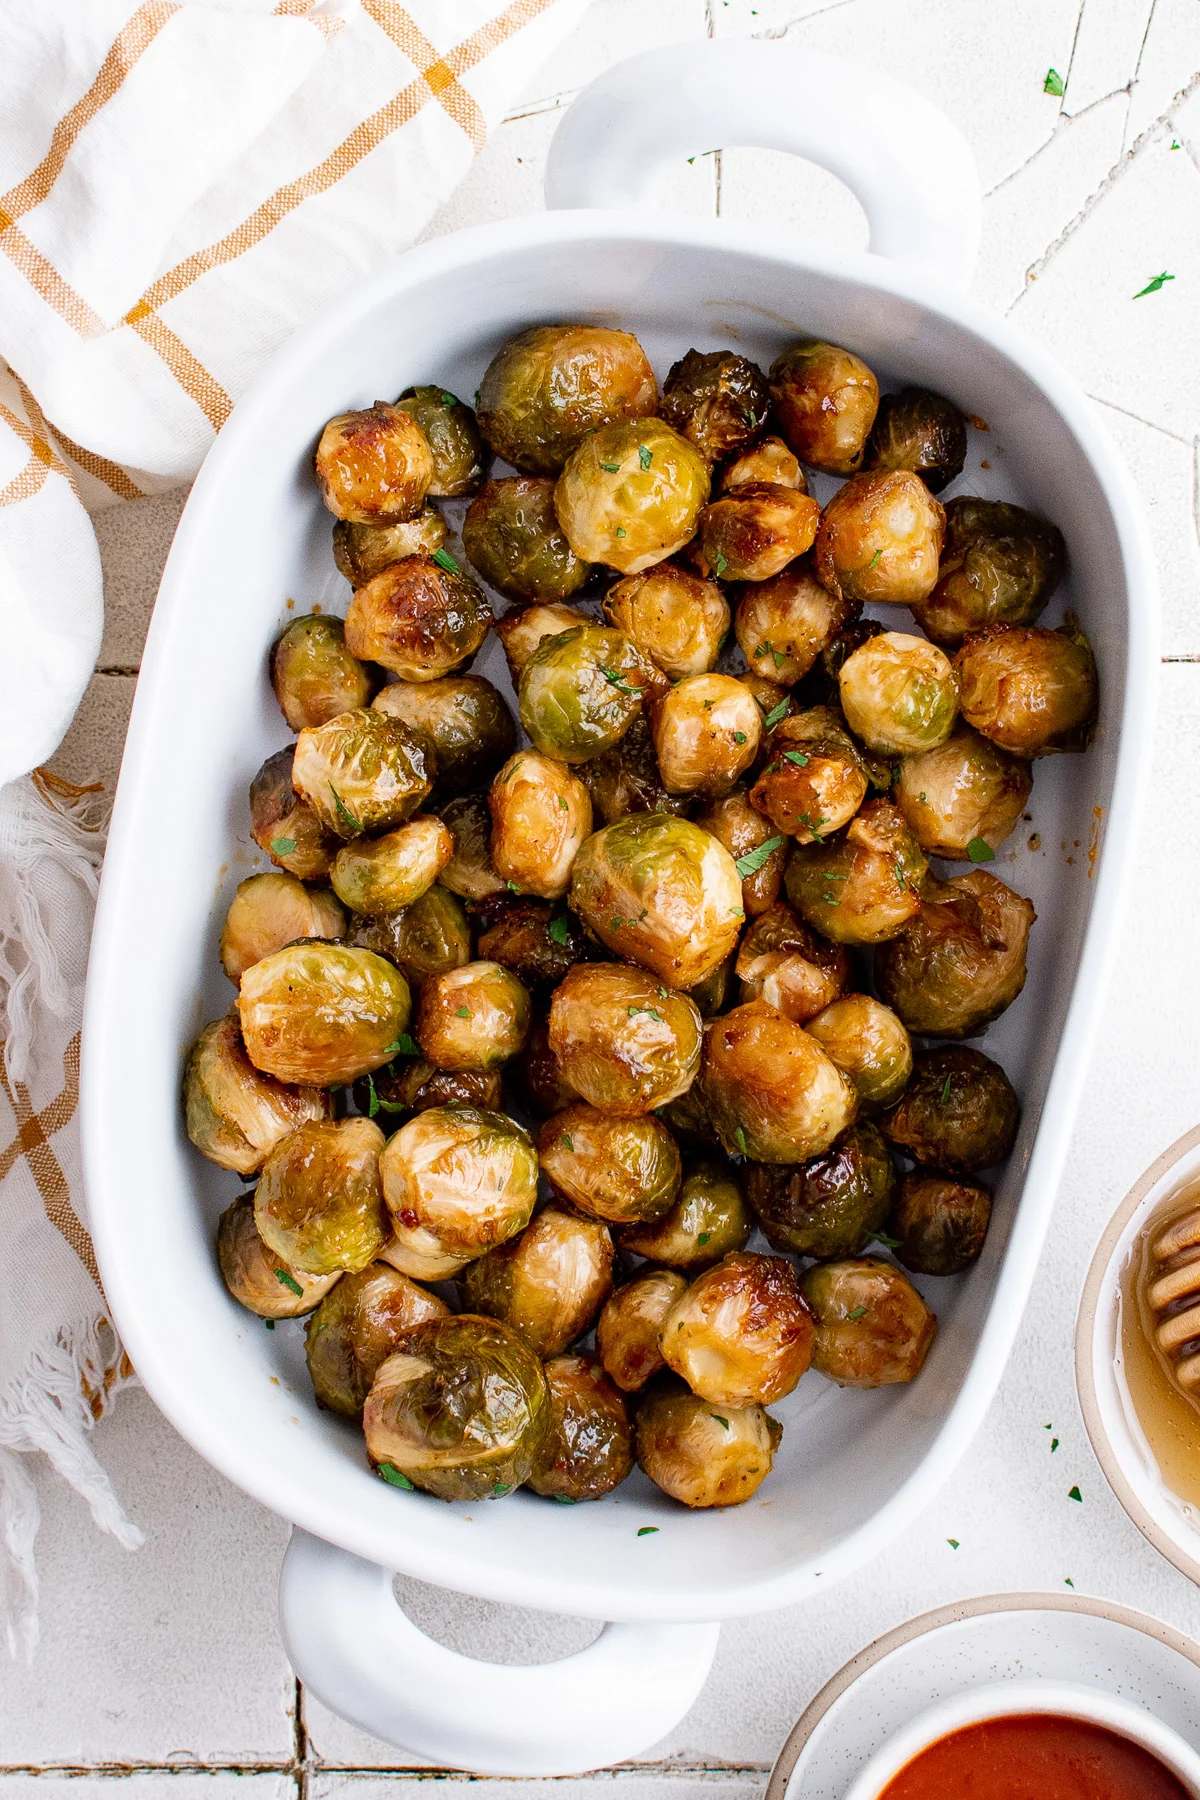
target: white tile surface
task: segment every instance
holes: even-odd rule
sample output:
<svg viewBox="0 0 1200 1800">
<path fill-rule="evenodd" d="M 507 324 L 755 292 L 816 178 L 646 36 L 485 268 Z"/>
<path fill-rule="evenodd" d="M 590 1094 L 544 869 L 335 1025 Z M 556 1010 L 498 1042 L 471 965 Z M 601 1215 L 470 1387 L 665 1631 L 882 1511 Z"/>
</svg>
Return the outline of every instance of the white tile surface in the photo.
<svg viewBox="0 0 1200 1800">
<path fill-rule="evenodd" d="M 718 1792 L 722 1800 L 758 1800 L 765 1785 L 767 1771 L 657 1772 L 650 1778 L 621 1770 L 602 1777 L 604 1794 L 614 1800 L 715 1800 Z M 320 1772 L 310 1777 L 309 1800 L 429 1800 L 438 1791 L 429 1781 L 397 1774 Z M 584 1800 L 596 1790 L 596 1778 L 521 1781 L 472 1780 L 469 1791 L 473 1800 L 507 1800 L 516 1785 L 533 1800 Z M 450 1783 L 440 1790 L 453 1794 L 458 1784 Z"/>
<path fill-rule="evenodd" d="M 1139 56 L 1133 88 L 1127 140 L 1131 145 L 1167 114 L 1178 98 L 1195 88 L 1200 62 L 1200 10 L 1188 0 L 1156 0 Z"/>
<path fill-rule="evenodd" d="M 1063 111 L 1074 115 L 1103 97 L 1127 88 L 1136 69 L 1155 0 L 1085 0 L 1068 69 L 1059 70 L 1067 80 Z"/>
<path fill-rule="evenodd" d="M 291 1800 L 297 1793 L 296 1781 L 288 1774 L 217 1771 L 199 1773 L 113 1771 L 105 1774 L 59 1775 L 48 1773 L 0 1775 L 0 1800 L 114 1800 L 117 1794 L 126 1800 L 196 1800 Z"/>
</svg>

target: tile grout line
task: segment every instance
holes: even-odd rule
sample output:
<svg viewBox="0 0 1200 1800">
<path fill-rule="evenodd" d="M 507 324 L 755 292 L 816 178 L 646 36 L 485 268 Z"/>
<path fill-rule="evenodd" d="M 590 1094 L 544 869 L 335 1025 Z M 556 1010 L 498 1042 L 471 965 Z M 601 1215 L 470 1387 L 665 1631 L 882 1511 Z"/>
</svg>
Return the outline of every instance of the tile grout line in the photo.
<svg viewBox="0 0 1200 1800">
<path fill-rule="evenodd" d="M 470 1771 L 421 1765 L 367 1765 L 327 1762 L 313 1758 L 307 1731 L 298 1715 L 295 1755 L 287 1761 L 266 1762 L 202 1761 L 179 1763 L 131 1762 L 87 1764 L 0 1764 L 0 1783 L 7 1778 L 128 1779 L 143 1775 L 186 1776 L 231 1774 L 238 1777 L 289 1775 L 297 1780 L 298 1792 L 307 1797 L 311 1775 L 379 1777 L 450 1783 L 473 1783 L 483 1781 L 522 1782 L 532 1779 L 553 1783 L 584 1781 L 615 1784 L 619 1779 L 633 1777 L 659 1780 L 709 1778 L 715 1787 L 723 1781 L 766 1777 L 773 1766 L 770 1762 L 733 1764 L 698 1761 L 623 1762 L 581 1774 L 535 1777 L 483 1775 Z M 303 1691 L 297 1681 L 298 1698 Z"/>
</svg>

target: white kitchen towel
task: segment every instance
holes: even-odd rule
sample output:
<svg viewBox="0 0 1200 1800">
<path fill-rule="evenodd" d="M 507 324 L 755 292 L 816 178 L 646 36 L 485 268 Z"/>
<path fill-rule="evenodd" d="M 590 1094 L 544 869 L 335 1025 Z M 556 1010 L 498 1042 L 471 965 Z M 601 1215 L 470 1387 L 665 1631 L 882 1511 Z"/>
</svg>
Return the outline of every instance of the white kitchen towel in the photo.
<svg viewBox="0 0 1200 1800">
<path fill-rule="evenodd" d="M 103 620 L 99 556 L 86 512 L 190 479 L 237 398 L 272 351 L 324 302 L 410 243 L 458 181 L 520 87 L 585 11 L 583 0 L 0 0 L 0 625 L 0 1023 L 5 1025 L 0 1091 L 0 1538 L 7 1553 L 9 1643 L 31 1652 L 36 1640 L 35 1491 L 15 1452 L 42 1449 L 87 1499 L 97 1522 L 131 1544 L 137 1540 L 91 1451 L 86 1432 L 130 1372 L 106 1318 L 85 1221 L 75 1115 L 83 980 L 107 797 L 52 781 L 40 768 L 68 727 L 98 653 Z"/>
</svg>

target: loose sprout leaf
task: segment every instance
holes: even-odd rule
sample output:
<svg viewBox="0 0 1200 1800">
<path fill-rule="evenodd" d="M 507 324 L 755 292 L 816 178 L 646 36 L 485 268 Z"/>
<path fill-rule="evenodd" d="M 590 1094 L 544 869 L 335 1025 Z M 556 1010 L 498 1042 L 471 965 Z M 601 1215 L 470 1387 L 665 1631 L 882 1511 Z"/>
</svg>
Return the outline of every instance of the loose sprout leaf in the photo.
<svg viewBox="0 0 1200 1800">
<path fill-rule="evenodd" d="M 845 1314 L 848 1321 L 855 1321 L 865 1316 L 868 1308 L 863 1304 Z"/>
<path fill-rule="evenodd" d="M 949 1537 L 946 1541 L 952 1549 L 957 1550 L 960 1546 L 960 1541 Z"/>
<path fill-rule="evenodd" d="M 784 752 L 784 757 L 798 767 L 803 767 L 807 766 L 810 759 L 806 754 L 796 751 L 788 750 Z"/>
<path fill-rule="evenodd" d="M 640 466 L 643 471 L 647 471 L 651 466 L 653 458 L 653 454 L 646 445 L 639 445 L 639 458 Z"/>
<path fill-rule="evenodd" d="M 570 942 L 569 924 L 565 916 L 561 915 L 549 921 L 548 934 L 552 941 L 564 947 L 568 947 Z"/>
<path fill-rule="evenodd" d="M 296 848 L 296 842 L 294 838 L 288 837 L 280 837 L 270 840 L 270 848 L 275 855 L 285 857 L 294 853 Z"/>
<path fill-rule="evenodd" d="M 769 858 L 783 843 L 783 835 L 774 835 L 761 845 L 746 853 L 734 862 L 738 875 L 744 880 L 756 874 L 764 865 Z"/>
<path fill-rule="evenodd" d="M 744 1130 L 740 1125 L 736 1128 L 735 1135 L 735 1140 L 743 1157 L 748 1157 L 748 1152 Z"/>
<path fill-rule="evenodd" d="M 709 1415 L 728 1432 L 731 1428 L 728 1420 L 724 1416 L 713 1414 Z"/>
<path fill-rule="evenodd" d="M 638 1529 L 637 1535 L 640 1537 L 657 1533 L 660 1528 L 648 1526 L 644 1526 Z"/>
<path fill-rule="evenodd" d="M 297 1297 L 303 1297 L 303 1288 L 287 1270 L 280 1268 L 275 1268 L 274 1273 L 278 1281 L 286 1288 Z"/>
<path fill-rule="evenodd" d="M 329 787 L 334 799 L 337 816 L 351 828 L 354 834 L 361 834 L 363 827 L 353 814 L 344 804 L 332 782 Z"/>
<path fill-rule="evenodd" d="M 995 853 L 992 847 L 983 839 L 977 837 L 969 841 L 968 848 L 968 857 L 973 864 L 987 863 L 994 860 Z"/>
<path fill-rule="evenodd" d="M 1063 97 L 1065 89 L 1063 79 L 1057 70 L 1052 67 L 1047 70 L 1044 80 L 1043 91 L 1047 94 L 1056 97 Z"/>
<path fill-rule="evenodd" d="M 1077 1485 L 1071 1488 L 1068 1495 L 1068 1498 L 1078 1503 L 1082 1503 L 1082 1493 Z"/>
<path fill-rule="evenodd" d="M 747 735 L 743 732 L 739 730 L 734 732 L 734 742 L 740 746 L 744 745 L 747 740 Z"/>
<path fill-rule="evenodd" d="M 439 548 L 434 554 L 433 560 L 441 567 L 449 572 L 460 573 L 459 565 L 451 554 L 443 548 Z"/>
<path fill-rule="evenodd" d="M 764 721 L 765 728 L 771 729 L 786 716 L 789 703 L 789 699 L 786 696 L 780 701 L 766 714 Z"/>
<path fill-rule="evenodd" d="M 384 1481 L 389 1484 L 407 1491 L 414 1491 L 414 1484 L 393 1464 L 389 1462 L 384 1462 L 379 1465 L 377 1471 Z"/>
<path fill-rule="evenodd" d="M 1174 275 L 1164 271 L 1150 280 L 1145 287 L 1137 292 L 1133 297 L 1139 298 L 1158 291 L 1168 282 L 1177 279 Z"/>
</svg>

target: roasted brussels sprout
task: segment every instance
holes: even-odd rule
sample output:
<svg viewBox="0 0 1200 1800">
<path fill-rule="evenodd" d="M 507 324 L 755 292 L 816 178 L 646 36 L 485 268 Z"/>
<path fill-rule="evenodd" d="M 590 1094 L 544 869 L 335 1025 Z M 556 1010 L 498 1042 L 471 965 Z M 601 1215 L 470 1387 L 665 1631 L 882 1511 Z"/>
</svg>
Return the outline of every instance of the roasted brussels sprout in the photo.
<svg viewBox="0 0 1200 1800">
<path fill-rule="evenodd" d="M 419 1056 L 406 1056 L 354 1084 L 353 1093 L 356 1104 L 367 1116 L 393 1122 L 400 1116 L 422 1112 L 434 1107 L 468 1106 L 486 1110 L 500 1109 L 502 1097 L 502 1079 L 499 1069 L 447 1071 L 435 1069 L 432 1063 Z"/>
<path fill-rule="evenodd" d="M 725 1150 L 759 1162 L 790 1163 L 805 1161 L 827 1149 L 854 1117 L 856 1101 L 852 1084 L 807 1032 L 761 1000 L 742 1005 L 706 1026 L 699 1092 Z"/>
<path fill-rule="evenodd" d="M 637 1117 L 669 1102 L 691 1086 L 700 1061 L 701 1018 L 691 999 L 665 988 L 641 969 L 608 963 L 581 963 L 570 969 L 552 999 L 549 1017 L 549 1044 L 569 1085 L 592 1106 L 616 1117 Z"/>
<path fill-rule="evenodd" d="M 506 890 L 506 881 L 493 866 L 490 847 L 492 822 L 487 797 L 471 794 L 451 801 L 442 809 L 441 816 L 454 838 L 454 853 L 440 876 L 441 884 L 454 894 L 471 901 L 478 901 Z"/>
<path fill-rule="evenodd" d="M 312 881 L 327 877 L 340 842 L 338 835 L 327 827 L 321 816 L 298 795 L 293 786 L 292 777 L 295 746 L 291 746 L 268 757 L 250 787 L 251 833 L 257 845 L 276 865 L 303 880 Z"/>
<path fill-rule="evenodd" d="M 427 440 L 432 457 L 433 474 L 428 493 L 441 498 L 460 498 L 476 492 L 482 479 L 484 455 L 482 440 L 471 408 L 444 389 L 434 386 L 418 386 L 405 389 L 398 402 L 416 422 Z"/>
<path fill-rule="evenodd" d="M 740 789 L 717 801 L 696 819 L 696 823 L 717 838 L 734 858 L 742 878 L 742 908 L 748 918 L 756 918 L 774 904 L 780 891 L 786 854 L 785 840 L 751 804 L 744 790 Z"/>
<path fill-rule="evenodd" d="M 723 493 L 743 484 L 762 482 L 790 487 L 806 493 L 808 488 L 799 460 L 779 436 L 768 436 L 734 458 L 721 472 L 719 486 Z"/>
<path fill-rule="evenodd" d="M 891 1228 L 899 1240 L 896 1254 L 905 1267 L 917 1273 L 945 1277 L 960 1273 L 977 1259 L 982 1250 L 991 1216 L 991 1195 L 983 1185 L 930 1171 L 914 1170 L 904 1176 Z"/>
<path fill-rule="evenodd" d="M 773 1456 L 783 1435 L 783 1427 L 756 1404 L 747 1407 L 717 1406 L 700 1399 L 679 1382 L 664 1380 L 639 1407 L 636 1416 L 636 1458 L 643 1471 L 666 1494 L 692 1508 L 722 1507 L 742 1504 L 753 1495 L 772 1468 Z"/>
<path fill-rule="evenodd" d="M 700 1080 L 696 1079 L 685 1094 L 661 1109 L 661 1116 L 677 1139 L 697 1153 L 711 1154 L 722 1150 L 721 1142 L 711 1118 Z"/>
<path fill-rule="evenodd" d="M 694 1002 L 703 1019 L 708 1019 L 724 1011 L 731 1003 L 734 991 L 736 955 L 732 954 L 728 957 L 702 981 L 689 991 L 689 996 Z"/>
<path fill-rule="evenodd" d="M 751 360 L 730 351 L 702 353 L 692 349 L 670 369 L 663 390 L 659 411 L 668 424 L 695 444 L 711 464 L 747 446 L 765 425 L 770 405 L 770 393 L 764 373 Z"/>
<path fill-rule="evenodd" d="M 426 682 L 451 674 L 470 659 L 482 645 L 494 618 L 485 595 L 443 549 L 434 556 L 421 552 L 392 565 L 354 591 L 346 617 L 346 642 L 355 655 L 379 664 L 407 682 Z"/>
<path fill-rule="evenodd" d="M 475 961 L 425 980 L 419 992 L 414 1034 L 426 1058 L 436 1067 L 449 1071 L 494 1067 L 519 1052 L 527 1038 L 531 1013 L 529 994 L 516 976 L 496 962 Z"/>
<path fill-rule="evenodd" d="M 753 583 L 742 590 L 735 615 L 735 636 L 752 672 L 768 680 L 790 686 L 807 674 L 824 648 L 843 627 L 853 609 L 817 582 L 808 563 L 796 563 L 770 580 Z"/>
<path fill-rule="evenodd" d="M 344 904 L 357 914 L 373 916 L 393 914 L 411 906 L 429 890 L 454 853 L 454 840 L 447 826 L 434 815 L 417 815 L 396 830 L 376 838 L 359 840 L 339 850 L 330 876 L 335 891 Z"/>
<path fill-rule="evenodd" d="M 607 1375 L 624 1393 L 637 1391 L 665 1366 L 660 1345 L 663 1322 L 678 1298 L 687 1290 L 685 1276 L 669 1270 L 656 1270 L 639 1275 L 613 1292 L 602 1310 L 596 1328 L 597 1351 Z"/>
<path fill-rule="evenodd" d="M 685 814 L 689 805 L 688 797 L 668 793 L 662 780 L 649 721 L 644 711 L 637 714 L 618 743 L 599 757 L 578 767 L 578 773 L 590 796 L 595 816 L 601 824 L 617 824 L 632 813 L 652 813 Z"/>
<path fill-rule="evenodd" d="M 675 1202 L 682 1178 L 679 1151 L 668 1129 L 654 1117 L 616 1118 L 579 1100 L 542 1124 L 536 1141 L 540 1165 L 553 1189 L 584 1215 L 617 1224 L 654 1220 L 665 1215 Z"/>
<path fill-rule="evenodd" d="M 291 778 L 297 791 L 331 832 L 343 840 L 389 829 L 404 822 L 416 810 L 432 788 L 435 765 L 428 745 L 401 723 L 369 708 L 343 714 L 321 726 L 302 730 L 295 749 Z"/>
<path fill-rule="evenodd" d="M 346 648 L 343 621 L 328 614 L 304 616 L 290 623 L 273 645 L 270 661 L 270 675 L 276 698 L 288 725 L 294 730 L 318 726 L 339 715 L 366 706 L 375 685 L 367 668 Z"/>
<path fill-rule="evenodd" d="M 387 524 L 413 519 L 420 511 L 433 479 L 434 464 L 429 442 L 410 413 L 378 400 L 368 409 L 346 413 L 331 419 L 322 432 L 315 454 L 316 481 L 326 507 L 340 519 L 363 524 Z"/>
<path fill-rule="evenodd" d="M 541 1211 L 518 1236 L 492 1249 L 468 1265 L 457 1280 L 464 1310 L 498 1318 L 520 1333 L 543 1360 L 559 1354 L 586 1331 L 600 1309 L 612 1285 L 613 1245 L 607 1225 L 550 1207 Z"/>
<path fill-rule="evenodd" d="M 728 674 L 709 673 L 686 677 L 651 704 L 651 720 L 654 742 L 663 782 L 670 793 L 713 799 L 726 795 L 755 760 L 761 735 L 761 715 L 755 700 L 743 684 Z"/>
<path fill-rule="evenodd" d="M 800 1025 L 824 1009 L 844 991 L 850 976 L 849 958 L 840 946 L 818 938 L 787 905 L 777 905 L 759 916 L 744 934 L 735 965 L 743 1001 L 762 1000 Z"/>
<path fill-rule="evenodd" d="M 549 1047 L 547 1021 L 535 1017 L 523 1054 L 520 1059 L 521 1087 L 530 1111 L 540 1119 L 547 1118 L 571 1105 L 578 1097 L 562 1075 L 557 1059 Z"/>
<path fill-rule="evenodd" d="M 900 810 L 886 799 L 867 801 L 841 837 L 833 841 L 799 846 L 792 851 L 784 876 L 789 899 L 809 925 L 834 942 L 846 944 L 876 944 L 895 937 L 919 913 L 927 864 Z"/>
<path fill-rule="evenodd" d="M 494 1320 L 464 1314 L 427 1321 L 411 1330 L 377 1372 L 364 1408 L 363 1428 L 372 1465 L 446 1501 L 502 1498 L 544 1464 L 552 1428 L 549 1394 L 539 1359 L 518 1334 Z"/>
<path fill-rule="evenodd" d="M 871 749 L 886 755 L 909 755 L 933 749 L 945 742 L 953 727 L 958 707 L 957 684 L 951 663 L 943 652 L 925 639 L 902 633 L 887 632 L 873 636 L 846 659 L 838 675 L 841 704 L 851 730 Z"/>
<path fill-rule="evenodd" d="M 910 470 L 921 477 L 931 492 L 937 494 L 962 471 L 967 451 L 966 420 L 954 403 L 931 391 L 917 387 L 907 387 L 881 399 L 867 448 L 864 467 L 869 470 Z"/>
<path fill-rule="evenodd" d="M 519 750 L 503 767 L 493 782 L 488 799 L 491 821 L 491 863 L 509 887 L 549 900 L 566 894 L 577 853 L 592 829 L 592 809 L 588 791 L 580 779 L 558 759 L 535 750 Z"/>
<path fill-rule="evenodd" d="M 477 419 L 485 440 L 497 454 L 517 468 L 535 474 L 555 474 L 584 436 L 615 421 L 645 418 L 656 410 L 658 395 L 653 373 L 638 340 L 628 333 L 595 325 L 535 326 L 508 340 L 488 365 L 480 388 Z"/>
<path fill-rule="evenodd" d="M 576 557 L 559 524 L 553 505 L 554 481 L 548 477 L 525 476 L 489 480 L 472 502 L 462 526 L 463 544 L 470 562 L 487 583 L 512 599 L 554 603 L 565 600 L 585 586 L 593 572 L 592 566 Z"/>
<path fill-rule="evenodd" d="M 838 596 L 866 603 L 901 603 L 916 607 L 935 587 L 944 532 L 944 511 L 917 475 L 904 471 L 885 471 L 853 476 L 830 500 L 821 517 L 814 556 L 815 569 L 821 582 Z"/>
<path fill-rule="evenodd" d="M 986 871 L 978 869 L 944 883 L 927 880 L 919 912 L 899 935 L 880 947 L 875 960 L 875 981 L 881 996 L 912 1032 L 954 1038 L 972 1036 L 1011 1005 L 1025 984 L 1027 936 L 1037 916 L 1031 903 Z"/>
<path fill-rule="evenodd" d="M 453 793 L 483 785 L 512 753 L 516 744 L 516 726 L 506 702 L 491 682 L 478 675 L 460 674 L 420 683 L 398 682 L 386 686 L 374 700 L 374 709 L 401 721 L 415 733 L 424 732 L 433 743 L 440 791 Z"/>
<path fill-rule="evenodd" d="M 745 1172 L 746 1194 L 770 1245 L 776 1250 L 819 1258 L 852 1257 L 860 1254 L 883 1226 L 894 1200 L 896 1189 L 895 1169 L 886 1143 L 875 1125 L 862 1121 L 848 1128 L 826 1152 L 800 1165 L 747 1164 Z"/>
<path fill-rule="evenodd" d="M 644 418 L 631 422 L 606 425 L 587 436 L 568 457 L 555 489 L 554 502 L 559 523 L 575 554 L 587 561 L 606 564 L 629 576 L 678 552 L 692 537 L 710 489 L 708 466 L 698 449 L 661 420 Z"/>
<path fill-rule="evenodd" d="M 687 821 L 658 814 L 641 814 L 595 832 L 581 847 L 572 872 L 570 905 L 610 951 L 643 964 L 669 986 L 686 990 L 700 983 L 722 963 L 736 945 L 742 921 L 741 881 L 732 858 L 719 840 Z"/>
<path fill-rule="evenodd" d="M 719 1264 L 698 1276 L 675 1302 L 662 1325 L 661 1346 L 665 1362 L 701 1399 L 737 1407 L 771 1403 L 791 1392 L 810 1364 L 814 1321 L 801 1295 L 793 1266 L 782 1257 L 740 1252 L 727 1255 Z"/>
<path fill-rule="evenodd" d="M 391 959 L 414 985 L 429 976 L 463 966 L 471 959 L 471 931 L 461 902 L 442 885 L 434 885 L 402 912 L 377 919 L 364 918 L 356 921 L 348 942 Z"/>
<path fill-rule="evenodd" d="M 954 659 L 963 716 L 982 735 L 1012 754 L 1029 758 L 1086 749 L 1098 712 L 1098 680 L 1090 644 L 1072 619 L 1061 631 L 994 624 L 968 637 Z"/>
<path fill-rule="evenodd" d="M 503 647 L 514 686 L 518 686 L 522 670 L 542 642 L 580 626 L 593 624 L 591 617 L 578 608 L 559 603 L 535 603 L 509 611 L 494 622 L 494 630 Z"/>
<path fill-rule="evenodd" d="M 238 1009 L 245 1048 L 255 1066 L 283 1081 L 314 1086 L 341 1086 L 375 1070 L 390 1059 L 409 1024 L 411 1001 L 406 978 L 390 961 L 370 951 L 341 944 L 309 940 L 291 945 L 257 961 L 242 977 Z"/>
<path fill-rule="evenodd" d="M 982 845 L 995 849 L 1005 841 L 1021 817 L 1032 789 L 1032 772 L 1028 761 L 1009 755 L 961 721 L 943 745 L 902 759 L 891 794 L 925 853 L 954 860 L 966 860 Z"/>
<path fill-rule="evenodd" d="M 527 1480 L 530 1488 L 543 1497 L 574 1502 L 598 1499 L 622 1483 L 632 1468 L 632 1429 L 624 1401 L 593 1355 L 556 1356 L 545 1365 L 544 1373 L 549 1391 L 552 1421 L 545 1463 Z"/>
<path fill-rule="evenodd" d="M 666 684 L 623 632 L 588 623 L 543 641 L 525 664 L 519 680 L 520 719 L 536 750 L 563 763 L 579 763 L 604 752 L 619 740 L 649 692 Z"/>
<path fill-rule="evenodd" d="M 770 371 L 770 386 L 775 412 L 788 445 L 804 463 L 833 475 L 847 475 L 860 468 L 879 403 L 878 381 L 864 362 L 850 351 L 819 340 L 803 340 L 791 346 L 777 357 Z"/>
<path fill-rule="evenodd" d="M 444 1302 L 384 1262 L 376 1261 L 357 1273 L 342 1277 L 335 1292 L 322 1302 L 306 1326 L 306 1359 L 318 1406 L 358 1419 L 377 1372 L 408 1331 L 428 1320 L 448 1316 L 449 1309 Z"/>
<path fill-rule="evenodd" d="M 329 1117 L 329 1096 L 316 1087 L 287 1086 L 257 1068 L 246 1053 L 236 1010 L 205 1027 L 189 1052 L 182 1084 L 187 1133 L 196 1148 L 218 1166 L 247 1177 L 259 1169 L 272 1149 L 302 1123 Z"/>
<path fill-rule="evenodd" d="M 365 1118 L 304 1123 L 273 1149 L 262 1168 L 254 1197 L 254 1222 L 265 1244 L 290 1265 L 318 1275 L 361 1270 L 374 1260 L 387 1240 L 388 1228 L 380 1181 L 380 1156 L 385 1140 L 378 1126 Z"/>
<path fill-rule="evenodd" d="M 815 499 L 791 486 L 764 483 L 739 483 L 702 509 L 698 523 L 700 550 L 710 572 L 721 580 L 759 582 L 775 576 L 810 549 L 815 539 L 821 511 Z"/>
<path fill-rule="evenodd" d="M 524 1229 L 532 1214 L 537 1192 L 538 1160 L 528 1134 L 514 1120 L 499 1112 L 467 1106 L 427 1109 L 405 1123 L 387 1143 L 379 1162 L 384 1194 L 395 1231 L 386 1258 L 414 1278 L 435 1280 L 457 1271 L 462 1265 Z"/>
<path fill-rule="evenodd" d="M 864 1258 L 814 1265 L 801 1278 L 801 1289 L 817 1320 L 811 1366 L 843 1387 L 869 1388 L 910 1382 L 920 1370 L 936 1333 L 937 1320 L 905 1275 L 882 1259 Z"/>
<path fill-rule="evenodd" d="M 880 1127 L 889 1140 L 916 1162 L 953 1175 L 970 1175 L 1003 1161 L 1013 1148 L 1020 1119 L 1020 1103 L 1002 1068 L 983 1053 L 962 1045 L 944 1045 L 918 1054 L 910 1083 L 894 1107 L 880 1118 Z"/>
<path fill-rule="evenodd" d="M 392 564 L 422 552 L 435 555 L 447 541 L 448 529 L 442 514 L 434 505 L 427 503 L 413 519 L 390 525 L 366 525 L 340 520 L 335 523 L 332 536 L 333 555 L 338 571 L 355 587 L 361 586 Z"/>
<path fill-rule="evenodd" d="M 806 1030 L 815 1038 L 836 1065 L 849 1077 L 857 1092 L 860 1115 L 873 1113 L 895 1100 L 907 1084 L 913 1068 L 913 1054 L 910 1036 L 896 1014 L 880 1002 L 864 994 L 844 994 L 806 1023 Z"/>
<path fill-rule="evenodd" d="M 705 673 L 713 667 L 730 626 L 730 610 L 719 587 L 669 562 L 621 579 L 607 590 L 603 602 L 604 616 L 612 626 L 625 633 L 637 649 L 672 681 Z"/>
<path fill-rule="evenodd" d="M 551 903 L 530 898 L 497 899 L 485 905 L 489 922 L 478 938 L 478 953 L 482 961 L 493 961 L 508 969 L 529 989 L 546 990 L 557 987 L 575 963 L 585 955 L 585 941 L 580 925 L 568 912 L 555 908 Z"/>
<path fill-rule="evenodd" d="M 829 707 L 819 706 L 783 718 L 774 728 L 765 746 L 767 760 L 750 793 L 751 804 L 769 819 L 777 830 L 801 843 L 819 843 L 853 819 L 866 795 L 869 783 L 866 768 L 857 746 Z"/>
<path fill-rule="evenodd" d="M 1063 537 L 1058 528 L 1015 505 L 968 496 L 953 499 L 946 506 L 946 536 L 936 588 L 913 608 L 920 625 L 930 638 L 949 649 L 957 648 L 967 634 L 992 624 L 1031 625 L 1037 620 L 1065 573 L 1067 558 Z"/>
<path fill-rule="evenodd" d="M 240 881 L 221 933 L 219 952 L 223 969 L 232 982 L 238 982 L 245 969 L 268 954 L 301 938 L 338 938 L 344 934 L 346 922 L 342 907 L 334 896 L 323 890 L 308 888 L 292 875 L 281 873 L 262 873 Z"/>
<path fill-rule="evenodd" d="M 223 1212 L 218 1225 L 217 1252 L 221 1275 L 230 1294 L 243 1306 L 260 1317 L 269 1319 L 292 1318 L 312 1312 L 341 1278 L 340 1270 L 318 1276 L 284 1263 L 262 1240 L 255 1223 L 253 1195 L 245 1194 Z"/>
<path fill-rule="evenodd" d="M 622 1228 L 617 1234 L 620 1249 L 692 1275 L 712 1266 L 731 1252 L 743 1250 L 754 1223 L 731 1169 L 716 1162 L 698 1162 L 685 1171 L 678 1198 L 669 1212 L 655 1222 Z"/>
</svg>

